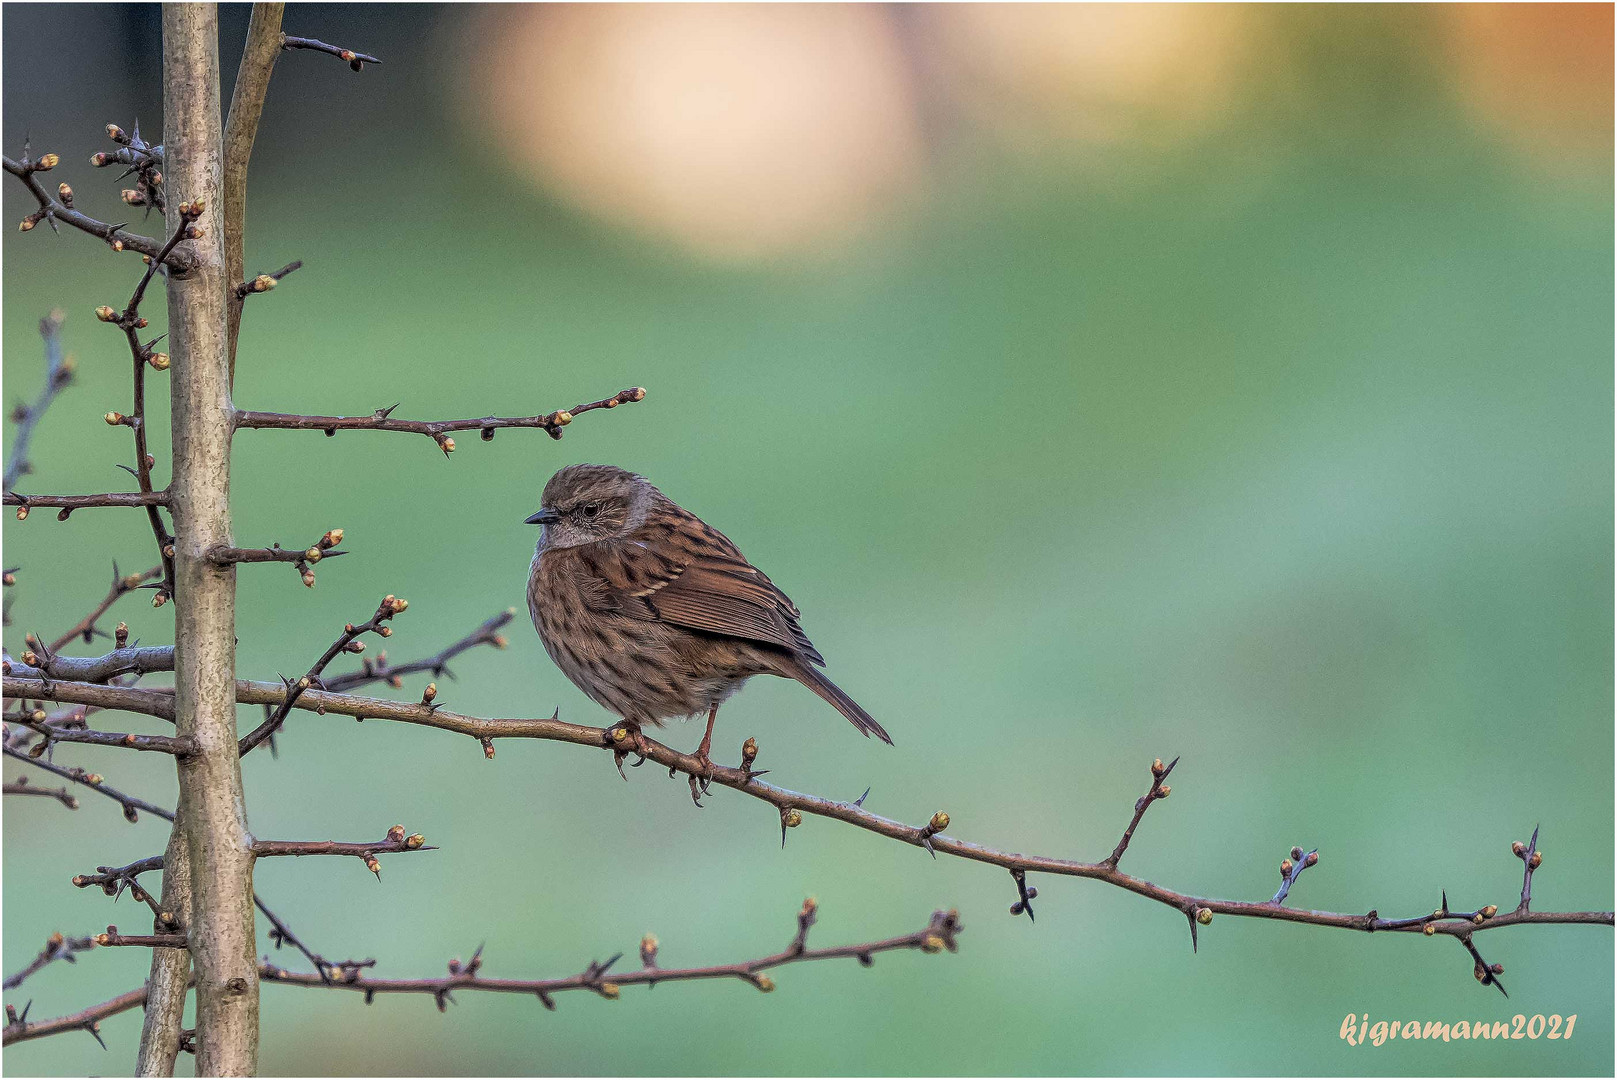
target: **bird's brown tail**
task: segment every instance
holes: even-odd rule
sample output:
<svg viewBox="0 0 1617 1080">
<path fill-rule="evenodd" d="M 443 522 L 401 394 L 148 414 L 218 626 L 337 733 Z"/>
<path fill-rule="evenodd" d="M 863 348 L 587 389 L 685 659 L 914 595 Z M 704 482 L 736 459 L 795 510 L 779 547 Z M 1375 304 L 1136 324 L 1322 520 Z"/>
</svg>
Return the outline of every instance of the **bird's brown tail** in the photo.
<svg viewBox="0 0 1617 1080">
<path fill-rule="evenodd" d="M 836 685 L 808 663 L 794 660 L 787 674 L 806 686 L 835 708 L 859 730 L 868 737 L 873 734 L 889 745 L 893 745 L 893 740 L 882 726 Z"/>
</svg>

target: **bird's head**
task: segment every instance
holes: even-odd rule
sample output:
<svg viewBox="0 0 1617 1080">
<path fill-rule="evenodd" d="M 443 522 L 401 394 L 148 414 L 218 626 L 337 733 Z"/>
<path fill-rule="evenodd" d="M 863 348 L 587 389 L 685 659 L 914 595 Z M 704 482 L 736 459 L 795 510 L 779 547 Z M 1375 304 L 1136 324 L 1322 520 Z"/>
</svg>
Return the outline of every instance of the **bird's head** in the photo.
<svg viewBox="0 0 1617 1080">
<path fill-rule="evenodd" d="M 526 523 L 544 526 L 541 546 L 548 549 L 567 548 L 627 535 L 643 523 L 657 489 L 642 477 L 614 466 L 580 464 L 566 467 L 554 474 L 544 487 L 541 509 L 526 519 Z"/>
</svg>

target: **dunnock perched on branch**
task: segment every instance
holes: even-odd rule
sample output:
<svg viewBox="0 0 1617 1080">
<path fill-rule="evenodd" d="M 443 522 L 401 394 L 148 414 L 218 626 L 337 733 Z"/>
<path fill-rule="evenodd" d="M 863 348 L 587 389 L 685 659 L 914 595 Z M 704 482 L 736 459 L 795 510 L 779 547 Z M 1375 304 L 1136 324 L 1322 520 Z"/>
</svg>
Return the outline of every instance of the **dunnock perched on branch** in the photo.
<svg viewBox="0 0 1617 1080">
<path fill-rule="evenodd" d="M 722 534 L 673 502 L 644 478 L 613 466 L 582 464 L 562 468 L 545 484 L 541 509 L 525 521 L 544 526 L 531 569 L 527 596 L 533 621 L 547 652 L 568 678 L 595 701 L 623 718 L 632 728 L 707 711 L 707 728 L 695 756 L 706 764 L 718 707 L 752 675 L 767 674 L 798 680 L 839 711 L 860 731 L 892 743 L 887 731 L 816 668 L 825 662 L 800 627 L 798 608 Z"/>
</svg>

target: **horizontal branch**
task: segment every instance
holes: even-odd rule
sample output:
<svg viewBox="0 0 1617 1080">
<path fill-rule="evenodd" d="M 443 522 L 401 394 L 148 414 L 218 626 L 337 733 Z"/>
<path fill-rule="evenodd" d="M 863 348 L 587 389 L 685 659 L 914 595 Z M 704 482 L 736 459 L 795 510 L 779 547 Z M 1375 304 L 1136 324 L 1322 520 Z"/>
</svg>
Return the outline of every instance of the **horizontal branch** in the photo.
<svg viewBox="0 0 1617 1080">
<path fill-rule="evenodd" d="M 285 549 L 276 544 L 268 548 L 241 548 L 217 545 L 206 552 L 207 559 L 215 565 L 223 566 L 237 564 L 270 563 L 297 563 L 339 556 L 348 553 L 343 550 L 323 551 L 312 560 L 309 554 L 317 549 Z"/>
<path fill-rule="evenodd" d="M 135 883 L 139 875 L 162 870 L 165 862 L 163 854 L 144 858 L 121 867 L 98 867 L 96 874 L 76 875 L 70 881 L 77 888 L 99 887 L 104 889 L 127 886 Z"/>
<path fill-rule="evenodd" d="M 28 677 L 95 683 L 103 683 L 118 676 L 139 673 L 168 672 L 174 670 L 174 646 L 147 646 L 118 649 L 98 657 L 70 657 L 57 655 L 42 657 L 25 651 L 19 661 L 7 660 L 0 665 L 5 674 L 17 674 Z"/>
<path fill-rule="evenodd" d="M 603 962 L 591 962 L 578 974 L 559 978 L 526 980 L 486 978 L 480 974 L 483 960 L 481 947 L 466 964 L 452 959 L 445 977 L 416 979 L 373 979 L 366 974 L 371 961 L 352 961 L 323 966 L 320 973 L 294 972 L 261 960 L 258 973 L 264 982 L 290 986 L 347 990 L 363 994 L 368 1005 L 379 994 L 421 994 L 431 996 L 441 1011 L 446 1009 L 456 991 L 533 994 L 546 1009 L 555 1009 L 554 994 L 585 989 L 609 1000 L 618 998 L 623 986 L 729 978 L 739 979 L 766 993 L 776 988 L 766 971 L 789 964 L 834 959 L 856 959 L 863 967 L 873 966 L 875 954 L 912 949 L 928 953 L 958 952 L 957 936 L 964 931 L 956 911 L 935 911 L 926 927 L 913 933 L 875 941 L 815 949 L 807 948 L 808 929 L 817 921 L 817 904 L 808 898 L 797 916 L 798 930 L 785 950 L 760 958 L 706 967 L 668 968 L 657 966 L 659 943 L 649 934 L 640 943 L 641 966 L 638 970 L 610 973 L 622 953 Z M 99 1020 L 144 1003 L 146 991 L 144 987 L 70 1016 L 31 1023 L 12 1014 L 4 1031 L 4 1045 L 73 1030 L 97 1031 Z M 111 946 L 186 948 L 184 935 L 123 936 L 110 926 L 107 933 L 96 936 L 96 943 Z"/>
<path fill-rule="evenodd" d="M 337 57 L 348 63 L 352 70 L 359 72 L 365 63 L 378 64 L 383 63 L 379 58 L 363 53 L 326 43 L 316 39 L 292 36 L 282 33 L 281 38 L 281 46 L 283 50 L 309 50 L 323 52 Z"/>
<path fill-rule="evenodd" d="M 128 507 L 140 508 L 156 506 L 165 507 L 169 505 L 169 493 L 165 490 L 146 492 L 127 492 L 75 495 L 25 495 L 12 491 L 6 491 L 3 496 L 3 505 L 20 507 L 17 517 L 21 520 L 27 516 L 27 511 L 33 508 L 59 508 L 65 512 L 58 517 L 65 519 L 66 514 L 78 509 Z"/>
<path fill-rule="evenodd" d="M 65 787 L 54 789 L 39 788 L 30 784 L 26 777 L 20 777 L 16 780 L 3 783 L 3 795 L 47 797 L 57 801 L 70 810 L 77 810 L 80 804 L 75 796 Z"/>
<path fill-rule="evenodd" d="M 179 757 L 189 756 L 195 751 L 195 741 L 188 737 L 181 737 L 100 731 L 48 723 L 42 709 L 32 714 L 9 714 L 6 720 L 18 723 L 45 737 L 45 741 L 33 749 L 42 755 L 52 743 L 73 743 L 124 748 L 144 752 L 166 753 Z"/>
<path fill-rule="evenodd" d="M 94 940 L 97 945 L 105 947 L 124 947 L 185 949 L 189 948 L 187 936 L 182 933 L 143 935 L 123 935 L 118 932 L 116 926 L 109 926 L 106 932 L 96 935 Z"/>
<path fill-rule="evenodd" d="M 642 968 L 610 975 L 610 970 L 622 954 L 603 962 L 592 962 L 579 974 L 558 978 L 529 980 L 488 978 L 481 975 L 481 949 L 465 964 L 451 960 L 447 977 L 415 979 L 375 979 L 358 969 L 343 970 L 326 983 L 318 975 L 289 972 L 266 963 L 261 965 L 260 976 L 266 983 L 350 990 L 365 994 L 367 1004 L 378 994 L 413 993 L 431 995 L 443 1011 L 454 992 L 464 990 L 535 995 L 548 1010 L 555 1007 L 551 995 L 572 990 L 588 990 L 608 999 L 616 999 L 622 986 L 724 978 L 740 979 L 767 993 L 776 987 L 764 971 L 787 964 L 838 958 L 858 959 L 862 966 L 871 966 L 875 954 L 896 950 L 957 951 L 956 937 L 962 930 L 956 911 L 935 911 L 927 926 L 917 932 L 883 940 L 818 949 L 806 948 L 807 927 L 815 921 L 816 905 L 812 899 L 806 901 L 799 916 L 799 930 L 786 950 L 757 959 L 707 967 L 665 968 L 656 965 L 658 942 L 650 934 L 641 943 Z"/>
<path fill-rule="evenodd" d="M 413 433 L 431 437 L 447 455 L 456 448 L 449 432 L 478 429 L 485 441 L 491 440 L 496 430 L 503 428 L 541 428 L 556 439 L 562 438 L 562 429 L 580 414 L 643 400 L 647 392 L 637 387 L 624 390 L 611 397 L 542 415 L 522 417 L 485 417 L 459 420 L 427 421 L 396 419 L 390 415 L 398 405 L 378 410 L 366 416 L 327 416 L 236 410 L 234 427 L 241 429 L 320 430 L 330 437 L 340 430 L 365 430 Z"/>
<path fill-rule="evenodd" d="M 255 840 L 252 845 L 252 853 L 255 858 L 288 856 L 347 856 L 361 859 L 376 877 L 380 878 L 380 865 L 376 857 L 380 854 L 401 853 L 437 850 L 424 844 L 424 836 L 417 834 L 406 835 L 404 826 L 396 825 L 390 828 L 383 840 L 370 842 L 309 841 L 277 841 Z"/>
<path fill-rule="evenodd" d="M 233 288 L 236 300 L 244 300 L 247 296 L 272 291 L 283 278 L 301 268 L 304 262 L 296 260 L 276 271 L 257 275 L 250 280 L 239 283 Z"/>
<path fill-rule="evenodd" d="M 1291 908 L 1271 901 L 1228 900 L 1180 892 L 1129 875 L 1104 862 L 1085 862 L 1002 851 L 942 834 L 926 825 L 913 826 L 866 811 L 859 802 L 844 802 L 798 792 L 764 782 L 752 771 L 707 764 L 643 736 L 638 744 L 647 759 L 686 776 L 701 776 L 773 806 L 784 819 L 812 815 L 834 819 L 905 844 L 931 848 L 936 852 L 1025 874 L 1038 873 L 1094 879 L 1181 911 L 1195 925 L 1204 925 L 1218 914 L 1365 932 L 1406 932 L 1449 935 L 1466 942 L 1474 932 L 1528 924 L 1566 924 L 1613 925 L 1612 911 L 1547 912 L 1515 910 L 1477 921 L 1452 914 L 1385 920 L 1374 910 L 1362 914 Z M 507 738 L 531 738 L 607 750 L 616 755 L 637 752 L 628 730 L 621 727 L 602 729 L 549 718 L 489 719 L 463 715 L 419 703 L 390 701 L 308 689 L 297 695 L 296 708 L 312 712 L 400 722 L 463 734 L 480 741 Z M 46 698 L 162 716 L 172 715 L 172 691 L 159 688 L 121 688 L 54 681 L 47 692 L 37 680 L 7 677 L 4 684 L 5 697 Z M 241 704 L 280 705 L 288 692 L 280 684 L 237 680 L 236 697 Z"/>
<path fill-rule="evenodd" d="M 221 567 L 239 564 L 264 563 L 291 563 L 299 573 L 305 585 L 312 588 L 316 584 L 312 566 L 326 558 L 333 558 L 348 553 L 335 547 L 343 539 L 343 529 L 329 530 L 313 544 L 304 549 L 284 549 L 277 543 L 267 548 L 241 548 L 218 544 L 204 552 L 210 563 Z"/>
</svg>

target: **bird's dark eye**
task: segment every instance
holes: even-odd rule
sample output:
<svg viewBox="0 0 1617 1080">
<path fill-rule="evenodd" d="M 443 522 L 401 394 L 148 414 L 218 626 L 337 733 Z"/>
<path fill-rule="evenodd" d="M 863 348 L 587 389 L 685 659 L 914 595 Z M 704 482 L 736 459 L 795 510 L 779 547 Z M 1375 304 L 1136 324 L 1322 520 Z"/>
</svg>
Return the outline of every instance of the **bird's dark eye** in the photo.
<svg viewBox="0 0 1617 1080">
<path fill-rule="evenodd" d="M 601 509 L 601 504 L 597 503 L 589 503 L 579 507 L 579 512 L 582 518 L 586 520 L 591 520 L 597 517 Z"/>
</svg>

